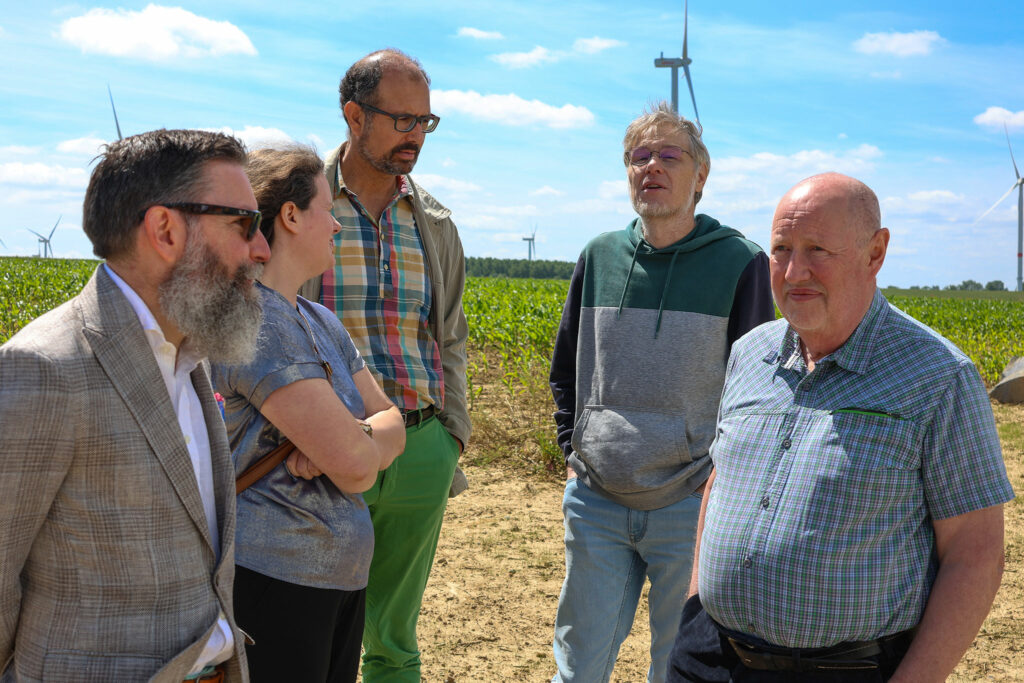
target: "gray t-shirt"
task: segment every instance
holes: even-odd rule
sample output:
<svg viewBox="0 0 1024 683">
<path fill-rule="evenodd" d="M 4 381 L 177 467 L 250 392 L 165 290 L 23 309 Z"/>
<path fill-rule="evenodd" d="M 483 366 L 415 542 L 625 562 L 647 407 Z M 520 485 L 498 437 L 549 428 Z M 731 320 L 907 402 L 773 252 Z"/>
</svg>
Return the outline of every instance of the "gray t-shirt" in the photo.
<svg viewBox="0 0 1024 683">
<path fill-rule="evenodd" d="M 374 542 L 370 516 L 361 494 L 344 494 L 324 475 L 309 481 L 290 475 L 283 463 L 237 496 L 236 564 L 277 579 L 304 586 L 351 591 L 365 588 Z M 246 366 L 213 365 L 212 378 L 215 389 L 225 398 L 225 419 L 237 476 L 282 442 L 285 437 L 258 410 L 273 391 L 302 379 L 327 377 L 321 358 L 332 365 L 332 385 L 341 401 L 357 419 L 365 418 L 365 407 L 351 376 L 366 366 L 337 316 L 322 306 L 298 296 L 297 309 L 277 292 L 257 283 L 263 302 L 264 313 L 256 359 Z"/>
</svg>

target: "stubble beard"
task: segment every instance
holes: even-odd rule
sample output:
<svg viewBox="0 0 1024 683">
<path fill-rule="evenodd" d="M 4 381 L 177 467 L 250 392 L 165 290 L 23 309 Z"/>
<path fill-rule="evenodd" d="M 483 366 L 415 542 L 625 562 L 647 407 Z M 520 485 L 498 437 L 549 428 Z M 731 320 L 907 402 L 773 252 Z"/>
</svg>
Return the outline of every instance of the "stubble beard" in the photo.
<svg viewBox="0 0 1024 683">
<path fill-rule="evenodd" d="M 169 278 L 159 287 L 159 299 L 163 312 L 185 337 L 185 342 L 193 353 L 207 357 L 210 361 L 228 364 L 246 364 L 255 358 L 262 315 L 262 300 L 257 290 L 251 283 L 262 274 L 263 264 L 249 264 L 239 267 L 233 276 L 208 246 L 197 228 L 190 230 L 183 257 L 173 268 Z"/>
<path fill-rule="evenodd" d="M 407 175 L 413 171 L 421 147 L 411 142 L 403 143 L 394 147 L 384 155 L 378 157 L 373 155 L 368 148 L 366 141 L 368 139 L 372 124 L 369 124 L 370 118 L 362 136 L 355 142 L 356 150 L 365 161 L 378 171 L 392 176 Z M 393 158 L 394 154 L 404 150 L 412 150 L 417 154 L 412 161 L 398 161 Z"/>
</svg>

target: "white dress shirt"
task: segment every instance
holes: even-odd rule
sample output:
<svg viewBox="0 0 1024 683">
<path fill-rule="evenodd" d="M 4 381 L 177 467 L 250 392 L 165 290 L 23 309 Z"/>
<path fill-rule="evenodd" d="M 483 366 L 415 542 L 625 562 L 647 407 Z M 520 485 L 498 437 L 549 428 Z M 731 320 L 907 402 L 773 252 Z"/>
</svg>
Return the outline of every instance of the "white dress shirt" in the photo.
<svg viewBox="0 0 1024 683">
<path fill-rule="evenodd" d="M 183 347 L 180 355 L 177 348 L 166 339 L 162 330 L 147 306 L 134 290 L 105 263 L 107 272 L 128 300 L 139 319 L 153 352 L 165 384 L 188 450 L 204 509 L 209 532 L 218 562 L 220 558 L 220 546 L 209 439 L 201 404 L 193 386 L 190 375 L 202 359 Z M 221 612 L 215 629 L 193 668 L 193 674 L 206 666 L 226 661 L 233 653 L 233 635 L 225 615 Z"/>
</svg>

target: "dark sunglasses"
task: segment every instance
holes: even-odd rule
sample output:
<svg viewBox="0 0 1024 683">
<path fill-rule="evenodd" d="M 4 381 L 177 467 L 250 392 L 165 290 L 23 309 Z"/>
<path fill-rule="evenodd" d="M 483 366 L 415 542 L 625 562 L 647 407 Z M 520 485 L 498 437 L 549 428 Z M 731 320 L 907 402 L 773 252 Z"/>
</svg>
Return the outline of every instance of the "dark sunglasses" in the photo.
<svg viewBox="0 0 1024 683">
<path fill-rule="evenodd" d="M 217 205 L 198 203 L 181 202 L 162 204 L 164 207 L 198 215 L 216 215 L 237 216 L 242 218 L 240 224 L 246 241 L 251 241 L 259 230 L 262 219 L 262 215 L 260 211 Z M 143 219 L 147 209 L 140 214 L 139 222 Z"/>
<path fill-rule="evenodd" d="M 430 115 L 418 116 L 411 114 L 394 114 L 365 103 L 356 101 L 356 104 L 369 111 L 390 117 L 393 121 L 395 130 L 399 132 L 410 132 L 418 123 L 422 126 L 424 133 L 429 133 L 435 130 L 441 118 L 432 114 Z"/>
<path fill-rule="evenodd" d="M 666 146 L 657 151 L 644 147 L 637 147 L 630 150 L 624 154 L 624 161 L 629 164 L 636 166 L 645 166 L 651 159 L 655 155 L 665 163 L 672 164 L 681 161 L 684 155 L 690 155 L 690 152 L 677 146 Z"/>
</svg>

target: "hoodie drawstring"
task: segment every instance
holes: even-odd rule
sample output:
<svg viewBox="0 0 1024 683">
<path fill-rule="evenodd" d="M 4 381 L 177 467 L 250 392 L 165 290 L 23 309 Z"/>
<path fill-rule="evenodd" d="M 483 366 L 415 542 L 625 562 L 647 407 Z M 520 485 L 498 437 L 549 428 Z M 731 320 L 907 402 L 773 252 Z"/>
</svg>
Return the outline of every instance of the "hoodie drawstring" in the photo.
<svg viewBox="0 0 1024 683">
<path fill-rule="evenodd" d="M 637 255 L 641 242 L 638 240 L 633 252 L 631 264 L 625 281 L 616 315 L 617 320 L 621 314 L 630 279 L 636 263 Z"/>
<path fill-rule="evenodd" d="M 672 280 L 675 260 L 679 252 L 674 250 L 670 261 L 670 265 L 667 273 L 660 300 L 655 332 L 655 338 L 657 338 L 659 333 L 665 299 L 669 285 Z"/>
</svg>

